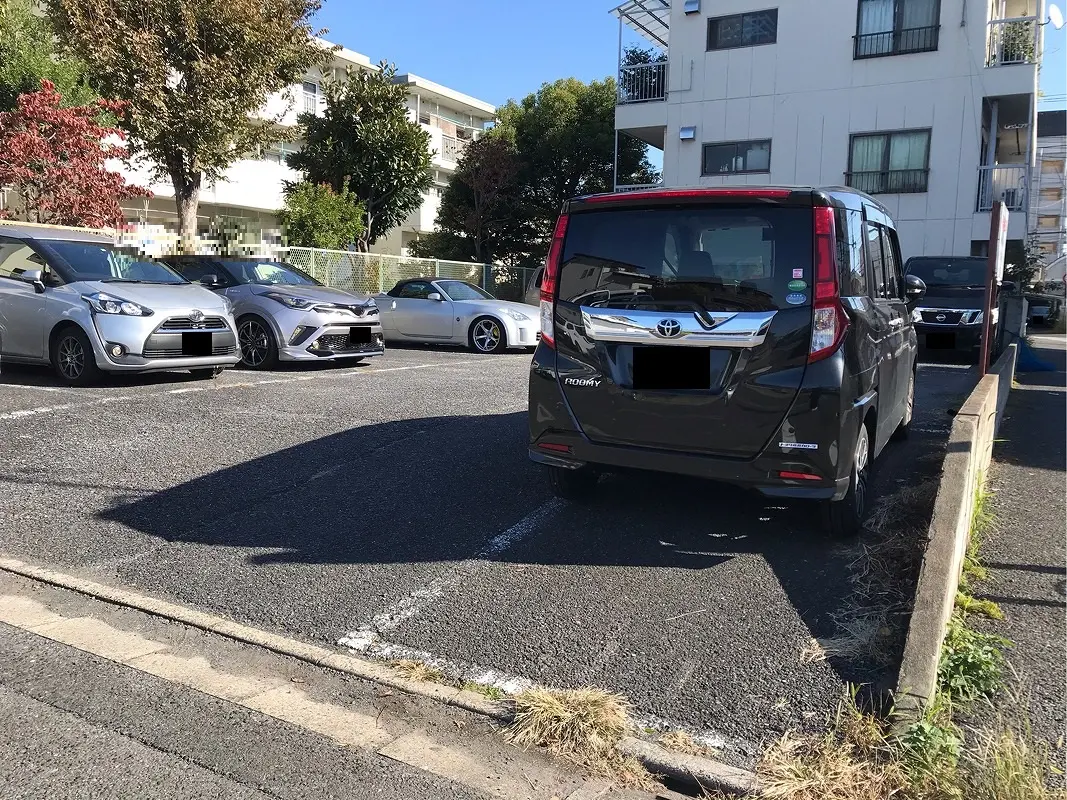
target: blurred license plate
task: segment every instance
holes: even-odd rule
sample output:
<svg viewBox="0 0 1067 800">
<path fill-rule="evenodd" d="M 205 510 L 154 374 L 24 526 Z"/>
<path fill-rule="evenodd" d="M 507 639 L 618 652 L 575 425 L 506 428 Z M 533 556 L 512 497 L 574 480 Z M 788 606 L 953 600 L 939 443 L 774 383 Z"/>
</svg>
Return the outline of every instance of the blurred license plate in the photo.
<svg viewBox="0 0 1067 800">
<path fill-rule="evenodd" d="M 183 356 L 193 357 L 212 356 L 212 334 L 209 332 L 186 332 L 182 334 L 182 352 Z"/>
<path fill-rule="evenodd" d="M 708 348 L 683 346 L 645 347 L 638 346 L 633 349 L 633 388 L 639 390 L 709 390 L 711 386 L 711 360 Z"/>
<path fill-rule="evenodd" d="M 349 338 L 350 345 L 362 345 L 371 343 L 371 331 L 370 327 L 364 326 L 354 327 L 350 327 Z"/>
</svg>

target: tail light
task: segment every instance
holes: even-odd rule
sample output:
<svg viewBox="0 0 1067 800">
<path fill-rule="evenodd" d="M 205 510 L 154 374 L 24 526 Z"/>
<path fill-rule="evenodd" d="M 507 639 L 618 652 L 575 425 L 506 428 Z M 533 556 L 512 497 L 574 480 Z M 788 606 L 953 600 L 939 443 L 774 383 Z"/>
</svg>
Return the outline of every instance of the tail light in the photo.
<svg viewBox="0 0 1067 800">
<path fill-rule="evenodd" d="M 841 300 L 836 253 L 836 241 L 833 209 L 828 207 L 814 207 L 814 303 L 813 326 L 808 362 L 812 363 L 832 355 L 839 346 L 846 332 L 848 321 Z"/>
<path fill-rule="evenodd" d="M 540 317 L 541 341 L 550 347 L 554 347 L 554 303 L 556 292 L 564 239 L 568 223 L 568 216 L 564 213 L 559 218 L 555 227 L 547 257 L 541 286 L 540 303 Z"/>
</svg>

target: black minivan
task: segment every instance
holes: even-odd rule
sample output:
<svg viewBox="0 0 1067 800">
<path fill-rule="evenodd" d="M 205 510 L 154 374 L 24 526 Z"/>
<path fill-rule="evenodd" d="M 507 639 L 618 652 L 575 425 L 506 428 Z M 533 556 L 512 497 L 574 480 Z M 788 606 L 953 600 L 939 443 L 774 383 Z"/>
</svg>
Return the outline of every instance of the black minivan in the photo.
<svg viewBox="0 0 1067 800">
<path fill-rule="evenodd" d="M 870 465 L 894 435 L 906 435 L 912 416 L 918 348 L 910 311 L 926 291 L 921 279 L 904 277 L 897 233 L 886 209 L 872 197 L 848 188 L 721 187 L 704 189 L 660 189 L 588 196 L 567 201 L 555 228 L 541 286 L 541 339 L 531 366 L 528 413 L 530 458 L 547 466 L 555 493 L 575 501 L 588 495 L 605 470 L 639 469 L 697 476 L 755 489 L 765 495 L 823 501 L 829 530 L 840 537 L 858 533 L 865 513 Z"/>
</svg>

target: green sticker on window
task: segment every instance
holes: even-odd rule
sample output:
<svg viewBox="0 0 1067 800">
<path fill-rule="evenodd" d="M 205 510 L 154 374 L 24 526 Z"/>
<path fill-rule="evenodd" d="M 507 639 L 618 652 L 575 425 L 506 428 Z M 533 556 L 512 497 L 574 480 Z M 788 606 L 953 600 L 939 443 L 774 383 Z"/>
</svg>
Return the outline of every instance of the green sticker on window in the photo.
<svg viewBox="0 0 1067 800">
<path fill-rule="evenodd" d="M 788 288 L 790 292 L 797 292 L 802 291 L 807 288 L 808 284 L 803 280 L 793 280 L 788 283 Z"/>
</svg>

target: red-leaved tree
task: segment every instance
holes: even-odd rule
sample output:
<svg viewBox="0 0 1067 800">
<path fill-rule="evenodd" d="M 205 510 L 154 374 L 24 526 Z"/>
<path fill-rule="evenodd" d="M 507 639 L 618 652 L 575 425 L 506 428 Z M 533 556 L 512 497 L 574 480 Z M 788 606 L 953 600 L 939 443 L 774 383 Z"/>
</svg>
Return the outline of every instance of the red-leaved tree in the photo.
<svg viewBox="0 0 1067 800">
<path fill-rule="evenodd" d="M 17 110 L 0 114 L 0 186 L 13 190 L 19 199 L 21 209 L 31 221 L 49 224 L 91 227 L 119 227 L 123 217 L 119 203 L 123 197 L 152 196 L 146 189 L 127 183 L 124 176 L 107 168 L 108 159 L 124 159 L 127 153 L 124 136 L 118 129 L 101 125 L 98 121 L 103 113 L 119 114 L 123 105 L 113 101 L 100 101 L 91 105 L 60 108 L 61 96 L 50 81 L 43 80 L 39 91 L 19 95 Z M 13 217 L 14 210 L 0 210 L 0 217 Z"/>
</svg>

